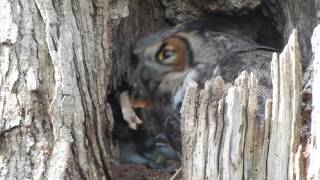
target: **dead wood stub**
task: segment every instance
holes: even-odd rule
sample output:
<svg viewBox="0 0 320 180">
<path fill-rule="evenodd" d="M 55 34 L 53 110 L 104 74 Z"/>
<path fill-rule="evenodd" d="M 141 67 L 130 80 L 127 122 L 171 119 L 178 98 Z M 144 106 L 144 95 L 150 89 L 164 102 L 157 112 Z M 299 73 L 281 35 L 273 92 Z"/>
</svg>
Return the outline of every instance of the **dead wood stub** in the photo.
<svg viewBox="0 0 320 180">
<path fill-rule="evenodd" d="M 320 25 L 318 25 L 314 30 L 312 38 L 311 37 L 312 43 L 312 50 L 314 54 L 314 60 L 313 64 L 314 72 L 312 90 L 312 102 L 313 106 L 312 115 L 311 132 L 310 149 L 310 162 L 308 171 L 307 176 L 310 179 L 319 179 L 320 177 L 320 160 L 319 162 L 320 149 L 320 100 L 319 102 L 320 96 L 320 90 L 319 92 L 320 86 L 320 32 Z"/>
<path fill-rule="evenodd" d="M 273 100 L 271 126 L 270 143 L 268 158 L 268 168 L 267 177 L 271 179 L 293 179 L 294 173 L 294 161 L 299 143 L 300 129 L 301 95 L 301 75 L 302 77 L 301 69 L 299 48 L 296 31 L 294 31 L 289 39 L 288 43 L 285 47 L 283 51 L 279 56 L 275 55 L 274 54 L 272 63 L 273 85 Z"/>
<path fill-rule="evenodd" d="M 243 72 L 235 81 L 234 86 L 230 87 L 226 93 L 226 87 L 221 77 L 218 77 L 207 82 L 203 90 L 199 90 L 196 83 L 192 82 L 187 89 L 181 111 L 181 115 L 183 178 L 187 180 L 197 179 L 292 179 L 295 177 L 300 177 L 300 166 L 296 164 L 299 160 L 298 151 L 300 132 L 301 92 L 301 69 L 299 48 L 296 30 L 291 35 L 288 44 L 279 56 L 274 54 L 272 62 L 273 96 L 273 102 L 267 100 L 265 104 L 265 116 L 264 121 L 257 126 L 257 117 L 258 103 L 257 99 L 259 87 L 257 79 L 254 74 L 250 74 Z"/>
</svg>

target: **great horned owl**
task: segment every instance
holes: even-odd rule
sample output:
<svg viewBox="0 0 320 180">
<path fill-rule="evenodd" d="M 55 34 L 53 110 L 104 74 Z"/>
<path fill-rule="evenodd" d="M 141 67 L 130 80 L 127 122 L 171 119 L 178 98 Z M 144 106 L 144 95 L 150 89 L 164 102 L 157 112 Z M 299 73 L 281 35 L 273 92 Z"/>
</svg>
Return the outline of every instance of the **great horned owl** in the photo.
<svg viewBox="0 0 320 180">
<path fill-rule="evenodd" d="M 270 98 L 271 94 L 270 64 L 273 50 L 275 49 L 260 45 L 251 40 L 237 36 L 213 31 L 208 22 L 202 21 L 192 21 L 175 27 L 157 32 L 147 36 L 139 40 L 134 47 L 133 56 L 137 61 L 137 65 L 131 79 L 134 91 L 137 96 L 150 99 L 156 105 L 160 105 L 169 104 L 169 111 L 179 111 L 188 82 L 192 80 L 196 82 L 201 86 L 207 80 L 220 74 L 226 82 L 233 82 L 238 75 L 243 71 L 247 71 L 255 73 L 260 83 L 260 94 L 258 99 L 261 101 L 266 98 Z"/>
</svg>

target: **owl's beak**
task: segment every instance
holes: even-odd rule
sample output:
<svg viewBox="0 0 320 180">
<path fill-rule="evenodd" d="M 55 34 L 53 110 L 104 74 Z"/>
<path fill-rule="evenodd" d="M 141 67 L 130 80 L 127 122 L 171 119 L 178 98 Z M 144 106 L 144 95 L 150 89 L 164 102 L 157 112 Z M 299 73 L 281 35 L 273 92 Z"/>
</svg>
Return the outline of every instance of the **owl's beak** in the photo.
<svg viewBox="0 0 320 180">
<path fill-rule="evenodd" d="M 143 67 L 140 63 L 136 68 L 132 74 L 129 78 L 131 93 L 131 97 L 138 98 L 149 98 L 150 95 L 149 94 L 144 84 L 141 79 L 141 74 Z"/>
</svg>

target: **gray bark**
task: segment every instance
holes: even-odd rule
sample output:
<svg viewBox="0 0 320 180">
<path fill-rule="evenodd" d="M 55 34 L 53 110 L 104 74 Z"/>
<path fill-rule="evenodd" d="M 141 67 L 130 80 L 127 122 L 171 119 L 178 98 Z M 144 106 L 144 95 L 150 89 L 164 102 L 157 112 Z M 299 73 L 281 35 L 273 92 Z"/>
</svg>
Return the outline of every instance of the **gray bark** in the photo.
<svg viewBox="0 0 320 180">
<path fill-rule="evenodd" d="M 111 60 L 109 56 L 111 45 L 111 26 L 110 22 L 111 12 L 119 12 L 111 17 L 127 16 L 126 4 L 118 3 L 116 8 L 124 11 L 111 10 L 110 6 L 104 1 L 95 0 L 63 1 L 38 0 L 34 1 L 24 0 L 17 1 L 1 0 L 0 5 L 0 63 L 0 95 L 0 179 L 110 179 L 110 164 L 111 148 L 110 133 L 111 119 L 106 118 L 107 103 L 105 104 L 108 81 L 111 65 Z"/>
<path fill-rule="evenodd" d="M 230 15 L 243 15 L 257 8 L 264 0 L 246 0 L 242 1 L 230 0 L 214 0 L 216 1 L 210 0 L 161 0 L 166 8 L 165 11 L 166 18 L 170 19 L 173 23 L 180 23 L 198 17 L 204 16 L 212 12 L 216 13 L 220 13 Z"/>
</svg>

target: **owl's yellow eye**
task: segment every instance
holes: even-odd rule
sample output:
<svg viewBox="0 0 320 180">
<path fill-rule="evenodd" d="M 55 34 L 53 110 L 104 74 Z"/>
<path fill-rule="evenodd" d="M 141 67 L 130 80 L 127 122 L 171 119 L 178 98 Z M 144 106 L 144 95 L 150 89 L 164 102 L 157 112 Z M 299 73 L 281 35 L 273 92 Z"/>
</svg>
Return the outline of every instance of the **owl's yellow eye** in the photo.
<svg viewBox="0 0 320 180">
<path fill-rule="evenodd" d="M 159 62 L 164 62 L 169 63 L 172 59 L 173 61 L 173 58 L 175 54 L 175 52 L 174 51 L 169 49 L 164 48 L 162 49 L 157 53 L 157 57 L 156 57 Z"/>
<path fill-rule="evenodd" d="M 164 59 L 164 52 L 162 51 L 158 53 L 158 58 L 157 56 L 158 61 L 163 61 Z"/>
</svg>

